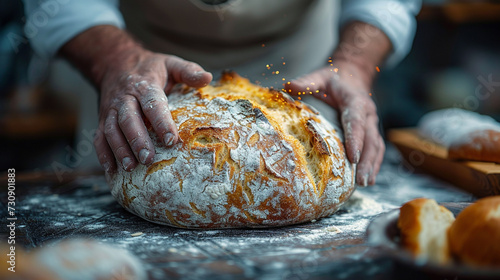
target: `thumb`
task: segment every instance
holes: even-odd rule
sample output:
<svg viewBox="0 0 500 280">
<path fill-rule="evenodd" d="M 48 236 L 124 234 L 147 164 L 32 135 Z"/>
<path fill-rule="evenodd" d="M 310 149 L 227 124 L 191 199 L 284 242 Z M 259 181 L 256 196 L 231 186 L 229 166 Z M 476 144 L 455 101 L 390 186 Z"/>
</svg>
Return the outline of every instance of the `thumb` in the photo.
<svg viewBox="0 0 500 280">
<path fill-rule="evenodd" d="M 170 56 L 165 60 L 165 65 L 167 69 L 168 74 L 168 78 L 166 89 L 171 87 L 177 83 L 183 83 L 191 87 L 203 87 L 207 85 L 211 82 L 213 77 L 211 73 L 206 71 L 199 65 L 193 62 L 187 61 L 181 58 L 174 56 Z"/>
<path fill-rule="evenodd" d="M 286 92 L 290 94 L 295 96 L 308 95 L 312 95 L 321 99 L 321 96 L 326 92 L 329 81 L 329 77 L 324 73 L 324 69 L 321 69 L 314 72 L 300 77 L 289 82 L 285 84 L 285 88 Z"/>
</svg>

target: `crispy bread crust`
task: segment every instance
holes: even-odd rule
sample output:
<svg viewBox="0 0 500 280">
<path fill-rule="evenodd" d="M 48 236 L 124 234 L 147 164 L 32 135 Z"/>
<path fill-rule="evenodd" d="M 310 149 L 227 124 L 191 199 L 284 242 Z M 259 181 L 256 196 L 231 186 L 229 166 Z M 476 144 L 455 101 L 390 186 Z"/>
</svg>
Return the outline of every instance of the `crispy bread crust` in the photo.
<svg viewBox="0 0 500 280">
<path fill-rule="evenodd" d="M 500 196 L 494 196 L 481 199 L 469 206 L 460 213 L 450 228 L 448 234 L 449 242 L 451 251 L 463 262 L 475 266 L 479 266 L 500 267 Z"/>
<path fill-rule="evenodd" d="M 139 165 L 133 172 L 128 173 L 122 170 L 107 179 L 113 195 L 121 205 L 131 212 L 149 221 L 176 227 L 191 228 L 225 228 L 281 226 L 305 222 L 333 214 L 354 190 L 354 171 L 346 156 L 339 128 L 334 127 L 313 109 L 281 92 L 257 86 L 234 73 L 224 73 L 218 84 L 199 89 L 179 87 L 169 97 L 170 109 L 182 142 L 168 149 L 159 144 L 154 133 L 150 129 L 150 135 L 155 143 L 156 153 L 152 166 Z"/>
<path fill-rule="evenodd" d="M 500 163 L 500 131 L 487 129 L 489 130 L 480 130 L 472 132 L 467 138 L 467 142 L 462 140 L 451 144 L 449 148 L 448 155 L 449 159 L 469 160 L 478 161 L 484 161 Z"/>
</svg>

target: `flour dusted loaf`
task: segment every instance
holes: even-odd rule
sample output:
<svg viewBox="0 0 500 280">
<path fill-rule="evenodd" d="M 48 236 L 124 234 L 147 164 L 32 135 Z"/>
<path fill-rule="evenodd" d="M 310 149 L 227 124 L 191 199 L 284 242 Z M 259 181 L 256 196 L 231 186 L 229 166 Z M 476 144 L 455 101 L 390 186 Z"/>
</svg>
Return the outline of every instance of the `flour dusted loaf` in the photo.
<svg viewBox="0 0 500 280">
<path fill-rule="evenodd" d="M 491 117 L 456 108 L 439 110 L 426 114 L 421 120 L 419 124 L 419 131 L 421 135 L 447 148 L 448 150 L 448 158 L 452 159 L 463 160 L 486 161 L 500 163 L 500 124 Z"/>
<path fill-rule="evenodd" d="M 157 137 L 150 129 L 150 135 L 157 146 L 153 165 L 148 166 L 140 165 L 131 173 L 121 170 L 107 179 L 113 195 L 121 205 L 129 211 L 151 222 L 185 228 L 225 228 L 281 226 L 305 222 L 333 214 L 349 197 L 354 189 L 354 171 L 345 153 L 340 129 L 331 124 L 312 108 L 303 103 L 293 100 L 285 93 L 257 86 L 234 73 L 225 72 L 217 85 L 196 89 L 178 86 L 169 97 L 170 109 L 182 142 L 168 149 L 159 144 Z"/>
<path fill-rule="evenodd" d="M 443 264 L 449 262 L 451 256 L 448 244 L 448 240 L 447 236 L 449 228 L 455 219 L 452 213 L 444 207 L 437 204 L 435 200 L 424 198 L 418 198 L 404 204 L 400 210 L 400 215 L 398 221 L 398 227 L 401 232 L 401 237 L 402 245 L 417 258 Z"/>
<path fill-rule="evenodd" d="M 457 141 L 451 144 L 448 150 L 448 157 L 451 159 L 459 159 L 500 163 L 500 127 L 498 130 L 488 129 L 473 131 L 465 138 L 460 141 Z"/>
</svg>

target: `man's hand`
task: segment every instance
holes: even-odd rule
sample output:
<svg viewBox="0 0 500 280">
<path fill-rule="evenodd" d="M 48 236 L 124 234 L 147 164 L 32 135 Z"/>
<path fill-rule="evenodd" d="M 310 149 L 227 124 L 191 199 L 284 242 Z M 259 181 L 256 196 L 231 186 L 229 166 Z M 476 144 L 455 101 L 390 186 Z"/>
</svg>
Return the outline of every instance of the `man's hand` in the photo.
<svg viewBox="0 0 500 280">
<path fill-rule="evenodd" d="M 347 63 L 341 66 L 337 64 L 336 67 L 326 67 L 293 81 L 286 85 L 287 93 L 289 89 L 295 94 L 304 93 L 308 95 L 311 91 L 314 96 L 335 108 L 339 110 L 345 137 L 347 156 L 352 163 L 358 163 L 356 180 L 357 184 L 364 186 L 374 184 L 382 161 L 385 150 L 384 142 L 379 133 L 378 128 L 378 118 L 375 105 L 369 94 L 369 86 L 363 83 L 359 78 L 362 74 L 357 67 Z M 336 73 L 333 69 L 341 69 Z"/>
<path fill-rule="evenodd" d="M 384 58 L 391 49 L 390 41 L 381 31 L 365 23 L 356 22 L 349 25 L 343 30 L 340 43 L 332 58 L 332 64 L 286 84 L 285 89 L 295 95 L 302 94 L 312 94 L 339 111 L 345 135 L 347 157 L 351 162 L 357 164 L 356 184 L 364 186 L 374 184 L 382 162 L 385 149 L 385 145 L 378 129 L 378 118 L 375 105 L 370 94 L 370 90 L 376 67 Z"/>
<path fill-rule="evenodd" d="M 99 123 L 94 142 L 99 161 L 107 173 L 116 171 L 117 165 L 127 171 L 131 171 L 140 163 L 147 165 L 151 163 L 155 154 L 155 150 L 146 128 L 144 119 L 149 122 L 164 145 L 171 146 L 180 141 L 176 126 L 168 108 L 168 102 L 166 94 L 176 83 L 184 83 L 189 86 L 200 87 L 207 85 L 212 80 L 212 75 L 204 70 L 198 65 L 175 56 L 153 53 L 144 49 L 136 43 L 123 31 L 111 26 L 98 26 L 85 31 L 70 41 L 62 48 L 61 52 L 88 76 L 100 91 Z"/>
</svg>

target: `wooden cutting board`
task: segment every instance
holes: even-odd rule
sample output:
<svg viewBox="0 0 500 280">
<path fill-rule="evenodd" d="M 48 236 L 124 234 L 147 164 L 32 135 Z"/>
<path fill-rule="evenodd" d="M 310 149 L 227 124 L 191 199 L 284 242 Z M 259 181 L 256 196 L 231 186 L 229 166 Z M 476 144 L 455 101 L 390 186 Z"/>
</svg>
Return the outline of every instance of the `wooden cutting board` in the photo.
<svg viewBox="0 0 500 280">
<path fill-rule="evenodd" d="M 500 195 L 500 164 L 484 162 L 468 161 L 460 161 L 450 160 L 446 157 L 448 153 L 446 148 L 435 143 L 420 136 L 415 128 L 409 128 L 407 129 L 393 129 L 388 132 L 388 138 L 398 149 L 409 164 L 415 168 L 425 171 L 451 183 L 479 197 L 496 195 Z"/>
</svg>

